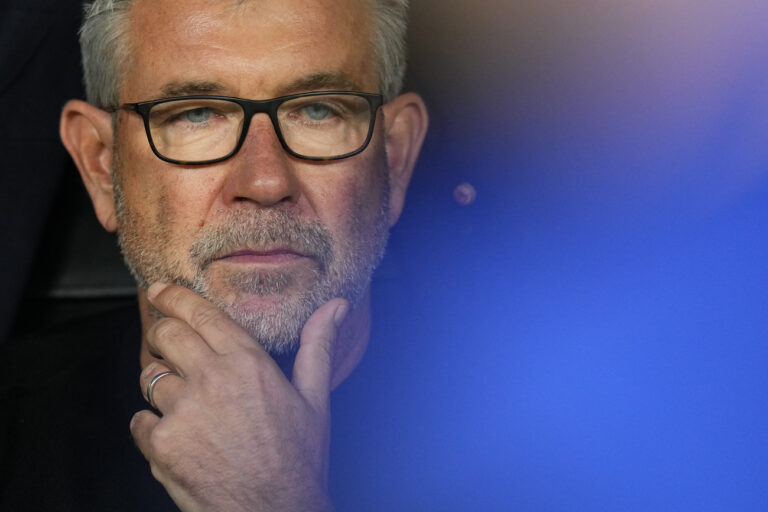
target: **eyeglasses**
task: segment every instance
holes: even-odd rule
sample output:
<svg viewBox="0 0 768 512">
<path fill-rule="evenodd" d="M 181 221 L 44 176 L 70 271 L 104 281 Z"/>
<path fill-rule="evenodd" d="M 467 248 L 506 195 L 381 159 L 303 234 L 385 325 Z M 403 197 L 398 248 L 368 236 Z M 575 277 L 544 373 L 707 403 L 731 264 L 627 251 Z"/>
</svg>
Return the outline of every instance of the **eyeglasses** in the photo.
<svg viewBox="0 0 768 512">
<path fill-rule="evenodd" d="M 298 94 L 260 101 L 220 96 L 190 96 L 124 104 L 111 112 L 121 109 L 134 111 L 142 117 L 151 148 L 158 158 L 174 164 L 193 165 L 213 164 L 227 159 L 236 154 L 243 144 L 253 115 L 263 112 L 269 116 L 279 141 L 286 152 L 297 158 L 315 161 L 338 160 L 356 155 L 366 148 L 372 137 L 377 110 L 383 103 L 383 95 L 348 91 L 324 91 Z"/>
</svg>

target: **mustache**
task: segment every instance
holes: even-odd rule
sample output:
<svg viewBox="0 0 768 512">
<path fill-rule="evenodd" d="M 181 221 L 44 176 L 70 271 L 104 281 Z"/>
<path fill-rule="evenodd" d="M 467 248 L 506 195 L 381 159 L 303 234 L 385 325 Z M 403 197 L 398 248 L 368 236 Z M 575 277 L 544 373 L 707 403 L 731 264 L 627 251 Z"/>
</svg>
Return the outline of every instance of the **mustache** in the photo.
<svg viewBox="0 0 768 512">
<path fill-rule="evenodd" d="M 250 211 L 237 210 L 227 214 L 222 221 L 204 228 L 195 236 L 190 251 L 191 261 L 197 265 L 200 271 L 204 271 L 212 262 L 236 251 L 246 250 L 261 251 L 278 247 L 287 248 L 315 260 L 321 272 L 325 272 L 331 263 L 333 252 L 333 238 L 328 228 L 319 221 L 302 219 L 294 213 L 279 209 L 266 209 Z"/>
</svg>

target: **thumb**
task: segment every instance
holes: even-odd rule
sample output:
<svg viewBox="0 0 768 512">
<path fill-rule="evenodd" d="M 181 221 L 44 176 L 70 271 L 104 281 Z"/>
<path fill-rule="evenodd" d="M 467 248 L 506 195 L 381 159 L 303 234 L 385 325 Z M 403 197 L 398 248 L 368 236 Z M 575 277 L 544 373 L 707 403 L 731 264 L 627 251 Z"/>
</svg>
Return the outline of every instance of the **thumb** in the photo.
<svg viewBox="0 0 768 512">
<path fill-rule="evenodd" d="M 301 333 L 300 346 L 295 360 L 293 374 L 293 384 L 302 396 L 318 409 L 326 409 L 329 399 L 332 370 L 334 345 L 337 337 L 338 327 L 346 316 L 349 306 L 346 300 L 337 298 L 329 301 L 322 306 L 308 319 Z"/>
</svg>

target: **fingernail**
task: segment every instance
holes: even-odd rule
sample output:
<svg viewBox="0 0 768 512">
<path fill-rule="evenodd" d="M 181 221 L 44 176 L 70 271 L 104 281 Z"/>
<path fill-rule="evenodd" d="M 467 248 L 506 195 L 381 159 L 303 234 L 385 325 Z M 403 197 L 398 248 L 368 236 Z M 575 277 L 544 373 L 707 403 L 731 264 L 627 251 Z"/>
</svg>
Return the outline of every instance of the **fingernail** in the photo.
<svg viewBox="0 0 768 512">
<path fill-rule="evenodd" d="M 335 312 L 333 320 L 336 327 L 339 328 L 346 316 L 349 308 L 347 303 L 345 302 L 339 306 Z"/>
<path fill-rule="evenodd" d="M 157 295 L 165 289 L 169 285 L 166 283 L 160 282 L 156 282 L 149 286 L 147 291 L 147 295 L 150 300 L 154 299 Z"/>
</svg>

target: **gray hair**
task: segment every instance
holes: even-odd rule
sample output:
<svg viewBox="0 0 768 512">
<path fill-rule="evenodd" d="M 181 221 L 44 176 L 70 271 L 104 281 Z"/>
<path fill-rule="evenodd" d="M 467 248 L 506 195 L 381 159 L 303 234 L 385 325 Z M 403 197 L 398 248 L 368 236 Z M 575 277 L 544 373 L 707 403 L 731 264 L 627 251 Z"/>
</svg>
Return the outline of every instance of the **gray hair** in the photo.
<svg viewBox="0 0 768 512">
<path fill-rule="evenodd" d="M 89 102 L 100 107 L 116 106 L 119 102 L 119 86 L 122 75 L 129 64 L 130 51 L 126 40 L 127 20 L 133 0 L 95 0 L 84 5 L 84 19 L 80 32 L 80 40 L 86 95 Z M 403 85 L 406 63 L 406 36 L 408 0 L 369 0 L 372 4 L 374 23 L 373 45 L 379 66 L 379 87 L 386 100 L 390 100 L 398 95 Z"/>
</svg>

